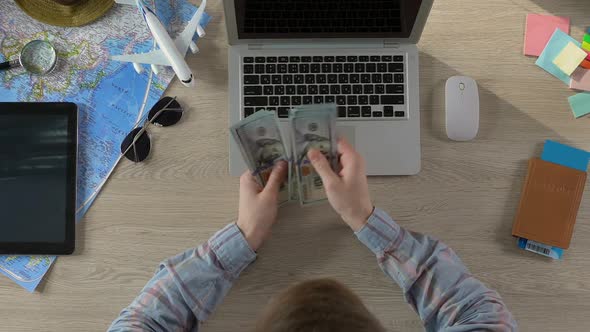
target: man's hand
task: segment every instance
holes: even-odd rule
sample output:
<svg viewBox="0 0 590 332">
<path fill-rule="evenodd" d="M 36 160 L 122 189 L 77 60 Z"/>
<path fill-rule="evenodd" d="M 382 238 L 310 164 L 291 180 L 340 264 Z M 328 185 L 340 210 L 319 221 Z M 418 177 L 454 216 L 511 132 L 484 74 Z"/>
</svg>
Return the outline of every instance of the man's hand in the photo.
<svg viewBox="0 0 590 332">
<path fill-rule="evenodd" d="M 241 176 L 240 181 L 239 213 L 237 225 L 244 235 L 251 248 L 256 251 L 270 234 L 271 229 L 276 221 L 278 209 L 278 194 L 281 184 L 284 182 L 287 171 L 287 166 L 286 162 L 282 161 L 275 165 L 264 189 L 259 185 L 248 170 Z"/>
<path fill-rule="evenodd" d="M 354 149 L 347 141 L 341 138 L 338 142 L 338 151 L 341 155 L 340 160 L 343 169 L 337 174 L 332 170 L 327 160 L 319 150 L 311 149 L 308 153 L 308 157 L 317 172 L 321 177 L 330 203 L 335 210 L 342 218 L 355 232 L 361 229 L 366 223 L 372 213 L 374 208 L 369 195 L 368 186 L 365 171 L 365 161 Z"/>
</svg>

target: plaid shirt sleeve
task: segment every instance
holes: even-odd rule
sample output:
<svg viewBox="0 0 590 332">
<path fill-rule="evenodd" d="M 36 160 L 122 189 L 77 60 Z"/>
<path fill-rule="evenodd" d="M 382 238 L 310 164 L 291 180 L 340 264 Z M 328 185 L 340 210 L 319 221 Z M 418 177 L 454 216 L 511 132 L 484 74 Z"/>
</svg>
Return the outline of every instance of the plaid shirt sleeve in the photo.
<svg viewBox="0 0 590 332">
<path fill-rule="evenodd" d="M 128 331 L 132 330 L 151 331 L 177 331 L 198 330 L 200 322 L 205 321 L 225 296 L 238 276 L 249 264 L 255 260 L 256 255 L 249 246 L 236 224 L 230 224 L 218 232 L 203 245 L 180 254 L 161 263 L 155 275 L 143 289 L 137 298 L 126 308 L 121 312 L 119 317 L 110 326 L 109 331 Z"/>
<path fill-rule="evenodd" d="M 415 310 L 424 324 L 427 331 L 511 331 L 517 331 L 516 322 L 497 292 L 488 288 L 471 274 L 452 250 L 442 242 L 421 234 L 410 232 L 402 228 L 396 223 L 383 210 L 375 209 L 365 226 L 356 233 L 357 238 L 374 253 L 382 270 L 401 287 L 404 292 L 406 300 Z"/>
</svg>

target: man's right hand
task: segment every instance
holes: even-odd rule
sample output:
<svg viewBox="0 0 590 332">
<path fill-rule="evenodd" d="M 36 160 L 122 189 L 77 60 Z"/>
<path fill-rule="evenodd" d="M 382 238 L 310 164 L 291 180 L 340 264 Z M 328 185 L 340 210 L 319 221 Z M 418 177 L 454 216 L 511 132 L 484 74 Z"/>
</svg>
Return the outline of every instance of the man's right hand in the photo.
<svg viewBox="0 0 590 332">
<path fill-rule="evenodd" d="M 317 172 L 321 177 L 330 203 L 334 209 L 351 228 L 355 232 L 360 230 L 367 222 L 374 208 L 369 195 L 367 180 L 365 173 L 365 161 L 345 139 L 338 140 L 338 149 L 342 170 L 337 174 L 332 170 L 330 164 L 320 151 L 312 149 L 308 152 L 308 157 Z"/>
</svg>

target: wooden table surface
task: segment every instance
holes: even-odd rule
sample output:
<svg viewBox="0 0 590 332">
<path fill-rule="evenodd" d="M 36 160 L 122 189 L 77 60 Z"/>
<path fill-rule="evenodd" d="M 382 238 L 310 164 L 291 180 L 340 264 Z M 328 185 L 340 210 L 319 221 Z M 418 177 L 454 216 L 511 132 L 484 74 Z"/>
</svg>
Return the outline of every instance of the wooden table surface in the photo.
<svg viewBox="0 0 590 332">
<path fill-rule="evenodd" d="M 562 83 L 534 65 L 534 59 L 522 55 L 525 16 L 532 11 L 572 17 L 572 36 L 581 40 L 584 27 L 590 24 L 590 7 L 585 0 L 436 0 L 420 44 L 420 69 L 422 121 L 422 172 L 412 177 L 376 177 L 369 180 L 374 203 L 391 214 L 404 227 L 438 237 L 452 247 L 475 275 L 502 295 L 523 331 L 587 331 L 590 324 L 590 194 L 586 193 L 581 206 L 571 247 L 560 262 L 518 250 L 511 229 L 529 157 L 539 156 L 544 139 L 552 139 L 590 150 L 590 118 L 573 119 L 566 98 L 574 93 Z M 205 241 L 216 231 L 237 217 L 238 180 L 228 175 L 227 42 L 222 5 L 220 0 L 209 3 L 208 12 L 214 17 L 200 45 L 202 53 L 187 58 L 199 81 L 195 89 L 186 89 L 175 79 L 166 94 L 176 95 L 188 110 L 181 123 L 171 128 L 150 128 L 154 146 L 149 161 L 138 165 L 125 161 L 121 162 L 77 230 L 78 246 L 75 255 L 58 259 L 37 292 L 31 295 L 5 277 L 0 278 L 0 331 L 104 331 L 123 307 L 129 304 L 152 275 L 161 260 Z M 245 271 L 214 315 L 204 325 L 201 331 L 246 331 L 269 298 L 292 283 L 321 276 L 335 277 L 356 291 L 390 331 L 421 331 L 421 321 L 403 300 L 401 290 L 381 273 L 372 254 L 360 244 L 327 205 L 303 209 L 295 205 L 282 209 L 274 234 L 259 253 L 259 259 Z M 467 143 L 451 143 L 444 134 L 444 84 L 446 79 L 457 74 L 472 76 L 479 82 L 481 101 L 481 127 L 478 139 Z"/>
</svg>

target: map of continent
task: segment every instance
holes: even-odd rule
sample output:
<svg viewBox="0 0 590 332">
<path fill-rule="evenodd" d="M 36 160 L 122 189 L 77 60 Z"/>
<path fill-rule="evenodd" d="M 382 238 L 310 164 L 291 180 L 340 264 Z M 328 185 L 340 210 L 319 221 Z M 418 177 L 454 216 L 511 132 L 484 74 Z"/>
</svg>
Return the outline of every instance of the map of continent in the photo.
<svg viewBox="0 0 590 332">
<path fill-rule="evenodd" d="M 149 52 L 155 48 L 152 36 L 136 6 L 115 5 L 105 16 L 89 25 L 77 28 L 61 28 L 37 22 L 22 12 L 13 1 L 4 1 L 0 15 L 0 61 L 18 59 L 21 48 L 29 41 L 38 39 L 49 41 L 55 48 L 58 54 L 57 67 L 49 74 L 40 76 L 28 73 L 22 68 L 0 71 L 0 101 L 68 101 L 78 104 L 78 159 L 76 221 L 82 219 L 121 157 L 120 146 L 123 139 L 132 129 L 145 120 L 148 111 L 162 95 L 174 76 L 174 72 L 168 68 L 159 71 L 157 76 L 147 65 L 143 74 L 137 74 L 131 63 L 112 61 L 109 56 L 124 54 Z M 56 258 L 52 256 L 0 256 L 0 271 L 29 291 L 33 291 Z M 172 36 L 181 31 L 196 11 L 196 7 L 184 0 L 145 1 L 154 11 Z M 201 23 L 204 27 L 211 18 L 205 14 Z M 33 207 L 36 202 L 29 202 Z"/>
</svg>

